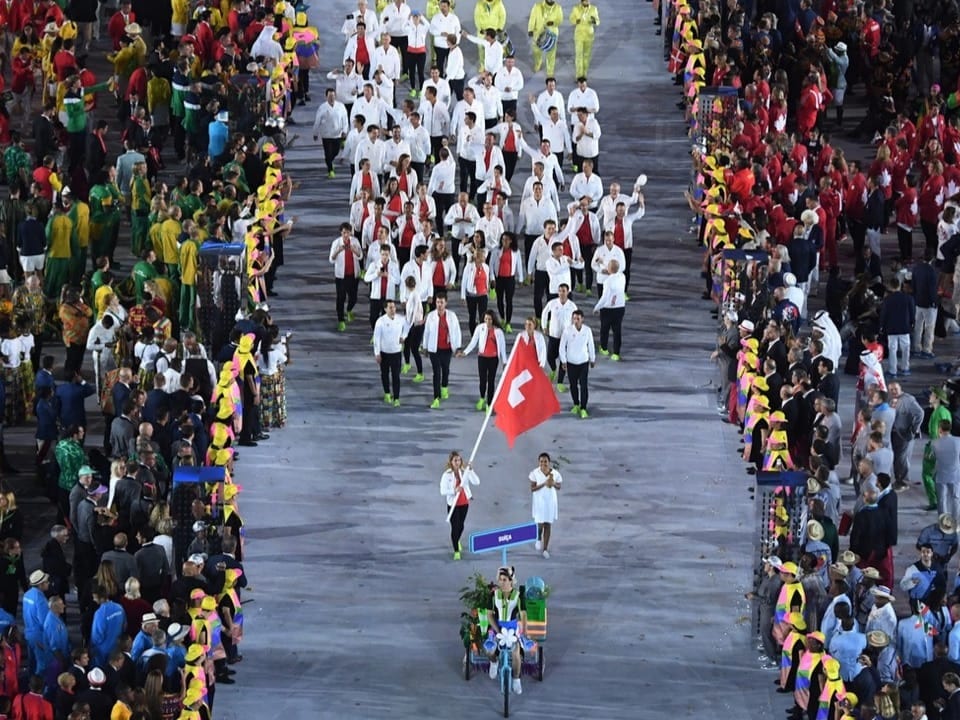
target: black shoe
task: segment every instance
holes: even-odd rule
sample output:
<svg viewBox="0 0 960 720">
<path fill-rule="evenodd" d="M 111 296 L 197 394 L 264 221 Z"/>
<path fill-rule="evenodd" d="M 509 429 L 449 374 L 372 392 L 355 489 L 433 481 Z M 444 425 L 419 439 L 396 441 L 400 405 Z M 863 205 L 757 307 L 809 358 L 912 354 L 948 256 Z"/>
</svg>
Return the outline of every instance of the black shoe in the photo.
<svg viewBox="0 0 960 720">
<path fill-rule="evenodd" d="M 254 447 L 258 446 L 258 443 L 254 441 L 250 440 L 246 441 L 241 441 L 238 443 L 240 446 L 249 447 Z"/>
<path fill-rule="evenodd" d="M 295 121 L 292 117 L 288 117 L 286 121 L 286 124 L 294 126 L 298 125 L 299 123 Z"/>
<path fill-rule="evenodd" d="M 278 293 L 274 290 L 272 289 L 268 289 L 266 294 L 270 297 L 277 297 Z"/>
<path fill-rule="evenodd" d="M 776 690 L 777 693 L 786 694 L 792 692 L 792 691 L 782 687 L 778 687 Z M 792 709 L 791 711 L 787 711 L 792 713 Z M 775 684 L 779 684 L 778 682 Z"/>
<path fill-rule="evenodd" d="M 229 685 L 234 684 L 238 681 L 228 676 L 224 675 L 225 676 L 216 676 L 216 684 L 222 684 Z"/>
<path fill-rule="evenodd" d="M 226 671 L 226 675 L 231 676 L 233 676 L 237 674 L 237 670 L 229 669 Z M 232 661 L 228 660 L 227 662 L 229 663 Z"/>
<path fill-rule="evenodd" d="M 4 463 L 0 469 L 5 473 L 15 475 L 20 473 L 16 468 L 11 465 Z"/>
<path fill-rule="evenodd" d="M 259 441 L 265 441 L 270 439 L 270 438 L 269 434 L 261 433 L 255 437 L 254 436 L 254 440 Z"/>
<path fill-rule="evenodd" d="M 308 102 L 310 102 L 312 101 L 311 97 L 309 93 L 305 93 L 304 95 L 304 99 Z"/>
<path fill-rule="evenodd" d="M 756 475 L 757 471 L 755 467 L 752 466 L 747 468 L 746 469 L 747 474 L 752 475 Z"/>
</svg>

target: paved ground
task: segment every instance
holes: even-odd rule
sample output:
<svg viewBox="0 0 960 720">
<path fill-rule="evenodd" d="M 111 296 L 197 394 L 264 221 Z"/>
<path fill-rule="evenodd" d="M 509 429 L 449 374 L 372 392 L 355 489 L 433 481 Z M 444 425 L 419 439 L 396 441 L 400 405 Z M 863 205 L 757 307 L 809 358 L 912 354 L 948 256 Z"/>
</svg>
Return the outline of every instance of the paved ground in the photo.
<svg viewBox="0 0 960 720">
<path fill-rule="evenodd" d="M 773 694 L 769 674 L 758 670 L 744 593 L 751 580 L 755 510 L 748 491 L 752 484 L 736 457 L 734 430 L 716 421 L 710 362 L 715 327 L 699 294 L 699 253 L 689 235 L 681 192 L 688 182 L 684 126 L 673 106 L 676 93 L 662 69 L 660 39 L 651 31 L 652 5 L 625 0 L 599 0 L 601 19 L 590 78 L 601 97 L 602 178 L 630 184 L 640 171 L 648 174 L 647 215 L 636 227 L 635 278 L 625 324 L 624 362 L 602 361 L 591 377 L 592 420 L 579 421 L 564 413 L 519 439 L 511 451 L 497 429 L 485 437 L 476 465 L 482 481 L 468 519 L 468 532 L 526 521 L 530 517 L 526 475 L 544 449 L 560 459 L 565 480 L 550 561 L 527 549 L 510 554 L 521 578 L 541 574 L 552 587 L 545 682 L 527 681 L 513 706 L 516 717 L 602 718 L 726 715 L 748 718 L 770 717 L 785 701 Z M 403 384 L 403 409 L 384 408 L 365 323 L 359 319 L 345 336 L 336 333 L 331 269 L 325 259 L 339 223 L 346 217 L 347 174 L 326 180 L 319 146 L 309 143 L 313 107 L 296 111 L 301 139 L 288 155 L 288 170 L 303 184 L 289 210 L 299 218 L 273 306 L 277 317 L 295 331 L 288 377 L 289 427 L 258 448 L 245 450 L 237 475 L 248 525 L 246 566 L 253 588 L 246 593 L 247 634 L 238 685 L 218 691 L 215 717 L 301 718 L 494 717 L 499 708 L 496 685 L 483 676 L 462 681 L 458 589 L 475 569 L 493 575 L 499 558 L 489 555 L 451 561 L 438 480 L 449 450 L 469 451 L 479 428 L 473 359 L 455 361 L 450 400 L 439 413 L 428 411 L 429 385 Z M 339 25 L 353 3 L 335 0 L 313 6 L 310 18 L 321 27 L 324 70 L 339 63 L 342 46 Z M 525 18 L 511 1 L 509 25 L 530 90 L 539 91 L 544 76 L 531 77 Z M 931 516 L 919 513 L 920 495 L 913 489 L 901 498 L 903 538 Z M 565 96 L 573 86 L 572 33 L 565 27 L 557 73 Z M 471 30 L 473 2 L 461 0 L 457 9 Z M 517 318 L 530 310 L 530 292 L 522 291 Z M 842 401 L 847 426 L 852 395 L 846 385 Z M 919 376 L 906 389 L 920 388 L 930 378 Z M 313 96 L 319 100 L 323 82 L 316 78 Z M 17 444 L 27 444 L 26 431 L 16 431 Z"/>
</svg>

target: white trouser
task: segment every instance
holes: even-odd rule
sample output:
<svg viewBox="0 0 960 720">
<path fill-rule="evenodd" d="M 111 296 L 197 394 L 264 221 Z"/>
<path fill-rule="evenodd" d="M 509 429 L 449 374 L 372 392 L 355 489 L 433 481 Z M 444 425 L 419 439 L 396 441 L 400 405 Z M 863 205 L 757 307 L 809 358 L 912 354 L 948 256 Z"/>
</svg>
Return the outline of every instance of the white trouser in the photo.
<svg viewBox="0 0 960 720">
<path fill-rule="evenodd" d="M 937 315 L 937 307 L 927 308 L 916 307 L 915 323 L 912 342 L 918 352 L 928 353 L 932 353 L 935 327 Z"/>
<path fill-rule="evenodd" d="M 909 364 L 911 340 L 910 334 L 899 334 L 897 335 L 888 335 L 887 339 L 889 354 L 889 372 L 892 377 L 898 373 L 898 356 L 901 351 L 903 355 L 901 370 L 906 372 L 910 370 L 910 362 Z"/>
</svg>

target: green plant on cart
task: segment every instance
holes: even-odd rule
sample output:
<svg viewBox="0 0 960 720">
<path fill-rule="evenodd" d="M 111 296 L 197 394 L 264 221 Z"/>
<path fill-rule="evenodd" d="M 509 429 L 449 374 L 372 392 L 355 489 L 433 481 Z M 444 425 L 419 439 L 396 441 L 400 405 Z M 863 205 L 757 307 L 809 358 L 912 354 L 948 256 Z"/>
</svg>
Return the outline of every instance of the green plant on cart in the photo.
<svg viewBox="0 0 960 720">
<path fill-rule="evenodd" d="M 465 610 L 461 612 L 460 635 L 466 649 L 470 649 L 471 644 L 481 648 L 487 630 L 488 620 L 486 610 L 492 607 L 492 603 L 495 584 L 486 579 L 478 570 L 469 577 L 466 585 L 460 589 L 459 597 L 464 606 Z"/>
</svg>

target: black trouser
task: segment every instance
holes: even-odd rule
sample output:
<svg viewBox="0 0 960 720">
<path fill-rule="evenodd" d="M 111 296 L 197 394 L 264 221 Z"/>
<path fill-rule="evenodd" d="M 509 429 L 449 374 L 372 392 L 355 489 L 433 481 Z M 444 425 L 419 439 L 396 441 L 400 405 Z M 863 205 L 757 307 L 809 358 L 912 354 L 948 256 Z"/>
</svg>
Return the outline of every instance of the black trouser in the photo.
<svg viewBox="0 0 960 720">
<path fill-rule="evenodd" d="M 487 131 L 499 124 L 499 117 L 495 117 L 491 118 L 484 118 L 485 130 Z"/>
<path fill-rule="evenodd" d="M 540 318 L 543 310 L 543 296 L 548 293 L 549 283 L 549 274 L 545 271 L 535 270 L 534 277 L 534 310 L 536 318 Z"/>
<path fill-rule="evenodd" d="M 440 152 L 444 137 L 442 136 L 431 136 L 431 155 L 433 156 L 434 162 L 439 162 Z M 423 180 L 422 176 L 417 175 L 422 180 Z M 438 218 L 439 216 L 439 208 L 438 210 Z M 437 193 L 433 196 L 436 197 Z"/>
<path fill-rule="evenodd" d="M 588 398 L 588 381 L 589 363 L 575 364 L 571 363 L 567 363 L 567 368 L 570 378 L 570 388 L 573 404 L 584 410 L 587 408 Z"/>
<path fill-rule="evenodd" d="M 860 273 L 863 269 L 864 263 L 862 255 L 862 251 L 866 240 L 866 226 L 864 222 L 859 220 L 848 219 L 848 226 L 854 250 L 855 260 L 855 272 Z"/>
<path fill-rule="evenodd" d="M 454 552 L 459 552 L 459 546 L 461 537 L 463 533 L 465 521 L 470 504 L 456 505 L 450 518 L 451 530 L 451 540 Z M 447 506 L 447 512 L 450 513 L 450 506 Z"/>
<path fill-rule="evenodd" d="M 425 178 L 426 168 L 426 162 L 419 162 L 411 161 L 411 167 L 417 175 L 421 182 L 426 182 Z"/>
<path fill-rule="evenodd" d="M 429 354 L 432 367 L 434 399 L 440 399 L 441 395 L 441 388 L 448 388 L 450 362 L 452 355 L 452 349 L 439 350 Z"/>
<path fill-rule="evenodd" d="M 505 166 L 504 170 L 504 174 L 508 182 L 511 181 L 515 171 L 518 160 L 518 152 L 503 151 L 504 161 Z"/>
<path fill-rule="evenodd" d="M 921 220 L 920 223 L 922 232 L 925 239 L 925 247 L 927 251 L 935 251 L 938 245 L 937 228 L 937 223 L 931 223 Z"/>
<path fill-rule="evenodd" d="M 479 393 L 481 398 L 486 400 L 489 405 L 493 402 L 493 397 L 496 386 L 496 374 L 498 366 L 498 357 L 495 355 L 490 357 L 478 356 Z"/>
<path fill-rule="evenodd" d="M 400 386 L 401 352 L 391 353 L 380 352 L 380 374 L 384 393 L 392 395 L 393 399 L 399 399 Z"/>
<path fill-rule="evenodd" d="M 183 118 L 172 114 L 171 120 L 175 153 L 179 161 L 185 159 L 185 144 L 186 136 L 183 124 Z"/>
<path fill-rule="evenodd" d="M 375 327 L 376 321 L 383 313 L 384 304 L 382 299 L 376 299 L 370 298 L 369 315 L 369 322 L 372 331 Z M 376 278 L 373 282 L 377 282 Z"/>
<path fill-rule="evenodd" d="M 488 297 L 486 294 L 482 295 L 471 295 L 469 293 L 466 297 L 466 302 L 468 310 L 468 324 L 471 335 L 476 328 L 478 315 L 482 323 L 483 316 L 487 309 L 488 305 Z"/>
<path fill-rule="evenodd" d="M 517 113 L 518 99 L 513 99 L 511 100 L 502 100 L 502 107 L 504 115 L 509 112 L 513 118 L 517 119 Z"/>
<path fill-rule="evenodd" d="M 247 386 L 245 380 L 241 380 L 244 384 L 243 394 L 241 442 L 249 442 L 255 439 L 259 434 L 256 423 L 259 416 L 259 407 L 254 405 L 252 393 Z"/>
<path fill-rule="evenodd" d="M 561 385 L 564 381 L 566 373 L 562 365 L 558 365 L 560 342 L 560 338 L 555 338 L 548 335 L 547 342 L 547 362 L 552 371 L 556 371 L 556 382 Z"/>
<path fill-rule="evenodd" d="M 455 202 L 455 197 L 454 193 L 442 193 L 436 192 L 432 195 L 435 201 L 437 212 L 437 221 L 436 225 L 439 233 L 443 235 L 443 224 L 445 215 L 449 209 Z"/>
<path fill-rule="evenodd" d="M 396 251 L 397 252 L 398 264 L 400 268 L 403 268 L 410 259 L 411 255 L 411 247 L 409 246 L 404 247 L 400 246 L 397 246 Z"/>
<path fill-rule="evenodd" d="M 406 36 L 396 35 L 391 37 L 391 45 L 397 49 L 400 55 L 402 72 L 406 72 L 408 60 L 408 54 L 407 50 L 408 44 L 408 40 Z"/>
<path fill-rule="evenodd" d="M 629 287 L 630 279 L 631 275 L 630 270 L 632 262 L 632 248 L 624 249 L 625 263 L 624 275 L 625 277 L 625 294 Z"/>
<path fill-rule="evenodd" d="M 86 134 L 85 130 L 80 132 L 73 132 L 69 133 L 68 160 L 71 171 L 81 166 L 82 168 L 85 154 Z"/>
<path fill-rule="evenodd" d="M 905 229 L 898 225 L 897 228 L 898 240 L 898 244 L 901 260 L 905 260 L 912 259 L 913 255 L 912 244 L 912 229 Z"/>
<path fill-rule="evenodd" d="M 524 234 L 524 260 L 528 263 L 531 256 L 533 245 L 539 235 Z"/>
<path fill-rule="evenodd" d="M 300 100 L 305 102 L 306 97 L 309 93 L 309 68 L 305 67 L 300 67 L 298 70 L 298 81 L 297 96 Z"/>
<path fill-rule="evenodd" d="M 458 157 L 460 177 L 459 180 L 459 188 L 460 192 L 468 192 L 471 199 L 475 197 L 479 184 L 475 175 L 476 171 L 476 161 L 466 159 Z"/>
<path fill-rule="evenodd" d="M 74 545 L 75 550 L 74 557 L 74 581 L 78 589 L 83 589 L 94 575 L 98 566 L 98 560 L 96 548 L 92 543 L 87 542 L 74 538 Z"/>
<path fill-rule="evenodd" d="M 72 344 L 66 346 L 66 356 L 64 366 L 64 373 L 66 378 L 72 378 L 75 372 L 79 372 L 82 368 L 85 346 L 82 344 Z"/>
<path fill-rule="evenodd" d="M 605 350 L 609 349 L 614 355 L 620 355 L 622 334 L 622 323 L 625 311 L 624 307 L 617 308 L 605 308 L 601 309 L 600 314 L 601 327 L 600 328 L 600 347 Z M 609 336 L 611 329 L 613 333 L 613 343 L 612 347 L 608 344 Z"/>
<path fill-rule="evenodd" d="M 112 423 L 116 416 L 112 414 L 105 413 L 102 413 L 104 424 L 104 431 L 102 447 L 108 450 L 112 449 L 110 441 Z"/>
<path fill-rule="evenodd" d="M 338 138 L 322 138 L 322 142 L 324 153 L 324 158 L 328 172 L 329 172 L 334 170 L 334 161 L 340 150 L 341 146 L 341 140 Z"/>
<path fill-rule="evenodd" d="M 438 67 L 441 77 L 445 77 L 445 69 L 447 60 L 449 53 L 449 47 L 444 47 L 434 46 L 435 60 L 435 65 Z"/>
<path fill-rule="evenodd" d="M 418 375 L 423 375 L 423 365 L 422 358 L 420 354 L 420 347 L 423 339 L 424 327 L 423 323 L 419 325 L 413 324 L 404 342 L 403 353 L 404 363 L 408 363 L 412 354 Z"/>
<path fill-rule="evenodd" d="M 589 290 L 593 286 L 594 272 L 593 274 L 592 261 L 596 246 L 594 245 L 586 245 L 581 247 L 581 251 L 584 263 L 584 280 L 585 288 Z"/>
<path fill-rule="evenodd" d="M 357 302 L 358 290 L 358 279 L 355 275 L 342 278 L 335 278 L 336 292 L 336 305 L 337 317 L 339 322 L 346 322 L 345 305 L 347 311 L 352 311 Z"/>
<path fill-rule="evenodd" d="M 411 88 L 419 91 L 423 85 L 425 77 L 424 73 L 427 55 L 425 52 L 421 53 L 407 52 L 407 66 L 406 71 L 409 76 Z"/>
<path fill-rule="evenodd" d="M 562 170 L 564 158 L 564 152 L 553 152 L 554 156 L 557 158 L 558 164 L 558 169 Z M 557 188 L 559 191 L 561 183 L 560 179 L 555 170 L 554 177 Z"/>
<path fill-rule="evenodd" d="M 458 101 L 462 100 L 465 82 L 463 78 L 455 80 L 447 79 L 452 93 L 457 100 Z"/>
<path fill-rule="evenodd" d="M 513 311 L 513 302 L 516 286 L 516 280 L 514 276 L 506 277 L 497 276 L 495 285 L 496 289 L 497 306 L 502 321 L 508 324 L 511 322 Z"/>
</svg>

